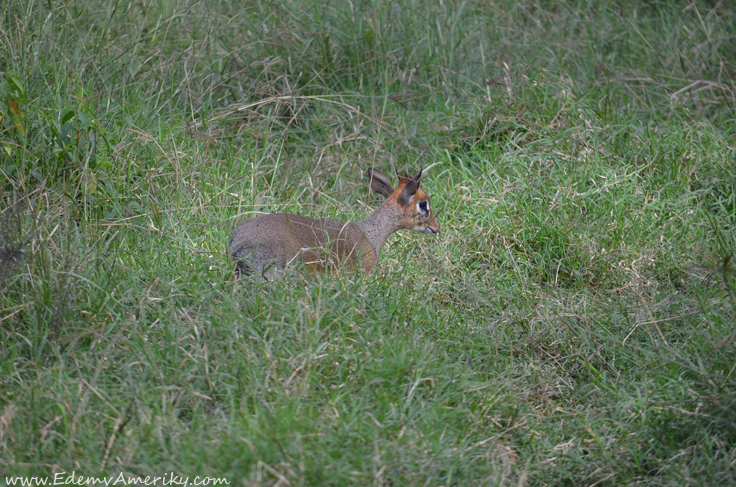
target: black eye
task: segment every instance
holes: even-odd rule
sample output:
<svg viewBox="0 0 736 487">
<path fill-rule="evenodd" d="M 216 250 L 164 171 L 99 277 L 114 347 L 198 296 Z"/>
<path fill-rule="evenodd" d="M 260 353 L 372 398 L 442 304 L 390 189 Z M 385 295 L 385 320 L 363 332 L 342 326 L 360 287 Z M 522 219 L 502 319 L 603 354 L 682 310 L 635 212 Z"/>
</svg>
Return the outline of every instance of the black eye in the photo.
<svg viewBox="0 0 736 487">
<path fill-rule="evenodd" d="M 419 207 L 420 211 L 424 213 L 428 212 L 429 208 L 429 205 L 427 200 L 423 200 L 419 202 Z"/>
</svg>

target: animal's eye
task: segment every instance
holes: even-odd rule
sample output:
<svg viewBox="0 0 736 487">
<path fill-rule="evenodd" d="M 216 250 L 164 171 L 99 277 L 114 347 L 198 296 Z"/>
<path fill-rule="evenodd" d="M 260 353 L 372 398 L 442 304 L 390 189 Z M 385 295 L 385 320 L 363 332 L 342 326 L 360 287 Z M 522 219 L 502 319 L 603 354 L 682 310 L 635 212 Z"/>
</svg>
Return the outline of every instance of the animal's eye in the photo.
<svg viewBox="0 0 736 487">
<path fill-rule="evenodd" d="M 417 211 L 423 214 L 427 214 L 429 211 L 429 201 L 427 200 L 420 200 L 417 204 Z"/>
</svg>

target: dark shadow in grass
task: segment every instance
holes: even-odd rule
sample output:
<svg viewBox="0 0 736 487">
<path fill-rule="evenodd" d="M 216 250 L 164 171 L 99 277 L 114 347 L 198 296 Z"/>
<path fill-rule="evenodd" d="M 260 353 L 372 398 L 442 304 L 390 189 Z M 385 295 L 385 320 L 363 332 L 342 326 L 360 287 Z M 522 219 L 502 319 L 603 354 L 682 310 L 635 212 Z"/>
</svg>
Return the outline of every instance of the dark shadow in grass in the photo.
<svg viewBox="0 0 736 487">
<path fill-rule="evenodd" d="M 0 293 L 4 292 L 6 288 L 6 283 L 13 275 L 23 259 L 27 245 L 31 239 L 25 235 L 22 228 L 22 212 L 20 201 L 14 200 L 5 204 L 6 208 L 0 214 Z"/>
</svg>

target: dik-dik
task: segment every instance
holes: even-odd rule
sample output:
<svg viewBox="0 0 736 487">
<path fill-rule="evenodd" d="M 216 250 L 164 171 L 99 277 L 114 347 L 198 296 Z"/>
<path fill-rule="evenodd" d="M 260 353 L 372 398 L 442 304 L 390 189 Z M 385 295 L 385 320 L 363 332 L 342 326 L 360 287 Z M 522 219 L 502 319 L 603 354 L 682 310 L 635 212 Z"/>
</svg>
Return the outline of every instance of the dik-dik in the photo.
<svg viewBox="0 0 736 487">
<path fill-rule="evenodd" d="M 427 234 L 437 234 L 441 231 L 432 213 L 429 198 L 420 186 L 422 171 L 415 177 L 398 175 L 399 181 L 397 188 L 393 188 L 388 178 L 380 171 L 368 168 L 367 173 L 371 189 L 385 197 L 385 202 L 364 220 L 355 222 L 319 219 L 283 213 L 262 215 L 239 223 L 232 233 L 230 243 L 231 254 L 237 261 L 236 271 L 241 276 L 255 273 L 261 280 L 271 280 L 279 270 L 294 262 L 302 261 L 308 269 L 321 271 L 328 267 L 348 267 L 354 269 L 361 267 L 368 274 L 376 263 L 380 249 L 389 236 L 398 230 L 407 229 Z"/>
</svg>

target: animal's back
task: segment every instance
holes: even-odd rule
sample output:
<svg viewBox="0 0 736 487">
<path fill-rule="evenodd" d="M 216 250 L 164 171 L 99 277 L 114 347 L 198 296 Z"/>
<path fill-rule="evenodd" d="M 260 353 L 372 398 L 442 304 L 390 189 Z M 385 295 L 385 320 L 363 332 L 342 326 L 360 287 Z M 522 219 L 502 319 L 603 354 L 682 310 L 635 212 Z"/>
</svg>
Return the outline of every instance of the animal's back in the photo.
<svg viewBox="0 0 736 487">
<path fill-rule="evenodd" d="M 255 271 L 259 273 L 266 272 L 266 277 L 272 276 L 271 267 L 283 268 L 297 259 L 304 261 L 310 269 L 319 270 L 349 262 L 370 270 L 377 260 L 377 251 L 372 248 L 359 225 L 354 222 L 310 218 L 291 214 L 280 213 L 262 215 L 242 222 L 236 227 L 231 236 L 230 246 L 232 256 L 239 260 L 238 271 L 242 274 L 249 274 Z"/>
</svg>

